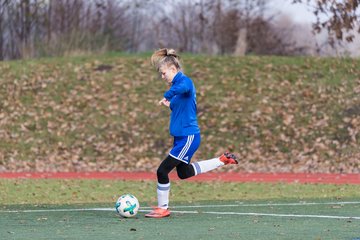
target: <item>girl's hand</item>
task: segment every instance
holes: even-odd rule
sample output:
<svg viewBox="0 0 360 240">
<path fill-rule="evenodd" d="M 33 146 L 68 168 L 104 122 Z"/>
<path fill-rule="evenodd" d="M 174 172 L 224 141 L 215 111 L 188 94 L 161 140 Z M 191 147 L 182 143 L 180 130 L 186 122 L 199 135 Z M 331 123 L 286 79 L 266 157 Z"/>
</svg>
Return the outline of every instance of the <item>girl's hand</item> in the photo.
<svg viewBox="0 0 360 240">
<path fill-rule="evenodd" d="M 163 99 L 159 101 L 159 105 L 163 105 L 167 107 L 171 106 L 170 105 L 170 102 L 165 98 L 163 98 Z"/>
</svg>

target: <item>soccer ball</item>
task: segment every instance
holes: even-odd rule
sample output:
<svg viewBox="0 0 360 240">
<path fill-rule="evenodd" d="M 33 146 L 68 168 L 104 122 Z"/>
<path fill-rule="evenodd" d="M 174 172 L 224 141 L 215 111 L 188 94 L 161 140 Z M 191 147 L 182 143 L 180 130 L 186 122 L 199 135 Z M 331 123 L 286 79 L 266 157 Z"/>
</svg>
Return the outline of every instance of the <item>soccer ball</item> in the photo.
<svg viewBox="0 0 360 240">
<path fill-rule="evenodd" d="M 115 207 L 116 210 L 119 215 L 126 218 L 137 216 L 136 215 L 139 209 L 139 202 L 137 198 L 131 194 L 126 194 L 121 196 L 120 196 L 116 202 Z"/>
</svg>

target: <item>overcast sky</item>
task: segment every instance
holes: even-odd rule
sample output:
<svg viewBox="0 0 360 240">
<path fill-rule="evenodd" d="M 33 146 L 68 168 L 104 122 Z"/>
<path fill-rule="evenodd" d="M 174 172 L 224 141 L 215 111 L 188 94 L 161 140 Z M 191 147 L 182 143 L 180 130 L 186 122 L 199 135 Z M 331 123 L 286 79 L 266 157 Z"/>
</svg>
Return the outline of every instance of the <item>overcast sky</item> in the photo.
<svg viewBox="0 0 360 240">
<path fill-rule="evenodd" d="M 311 22 L 315 22 L 316 19 L 315 16 L 311 10 L 310 7 L 303 3 L 302 4 L 296 3 L 298 4 L 294 4 L 290 3 L 293 1 L 289 0 L 272 0 L 270 4 L 269 5 L 269 9 L 282 13 L 287 15 L 296 22 L 300 22 L 302 23 L 306 22 L 310 23 Z"/>
</svg>

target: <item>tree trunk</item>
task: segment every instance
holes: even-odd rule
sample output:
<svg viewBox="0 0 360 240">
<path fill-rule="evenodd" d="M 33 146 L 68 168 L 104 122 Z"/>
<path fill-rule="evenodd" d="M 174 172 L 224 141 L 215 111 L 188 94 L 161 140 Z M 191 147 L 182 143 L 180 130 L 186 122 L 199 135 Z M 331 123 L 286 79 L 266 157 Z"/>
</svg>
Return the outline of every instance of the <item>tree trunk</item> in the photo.
<svg viewBox="0 0 360 240">
<path fill-rule="evenodd" d="M 235 49 L 234 55 L 237 56 L 244 56 L 246 54 L 247 42 L 247 30 L 246 28 L 242 28 L 239 30 L 238 37 Z"/>
</svg>

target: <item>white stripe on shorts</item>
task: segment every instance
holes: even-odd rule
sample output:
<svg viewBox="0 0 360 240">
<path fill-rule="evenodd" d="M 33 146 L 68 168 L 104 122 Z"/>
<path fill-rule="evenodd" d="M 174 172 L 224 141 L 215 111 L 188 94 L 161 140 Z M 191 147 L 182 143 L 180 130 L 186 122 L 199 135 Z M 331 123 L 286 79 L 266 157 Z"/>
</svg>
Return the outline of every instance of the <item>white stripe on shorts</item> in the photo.
<svg viewBox="0 0 360 240">
<path fill-rule="evenodd" d="M 189 135 L 186 143 L 182 150 L 178 156 L 178 158 L 183 159 L 183 158 L 189 149 L 193 141 L 194 137 L 194 135 Z"/>
</svg>

